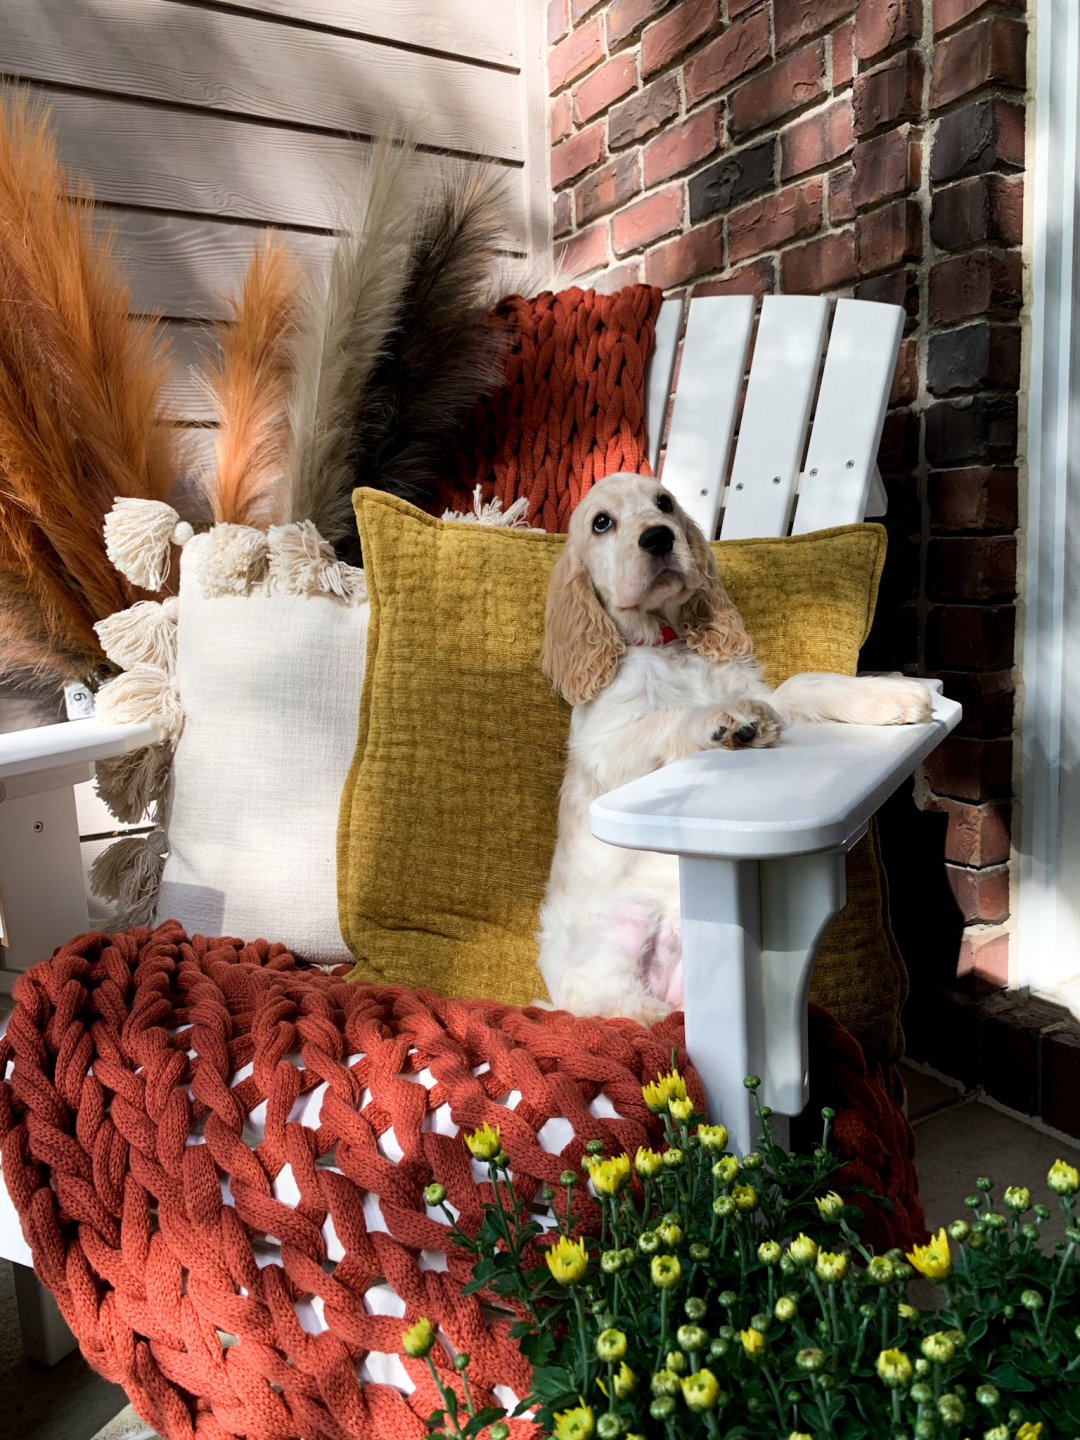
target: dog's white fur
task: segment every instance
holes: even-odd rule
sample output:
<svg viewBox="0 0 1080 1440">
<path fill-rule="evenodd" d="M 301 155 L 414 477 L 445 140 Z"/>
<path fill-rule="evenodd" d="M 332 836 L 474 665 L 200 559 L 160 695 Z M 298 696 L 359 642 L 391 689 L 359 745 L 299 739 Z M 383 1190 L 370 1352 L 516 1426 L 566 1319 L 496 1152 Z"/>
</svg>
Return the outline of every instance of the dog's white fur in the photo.
<svg viewBox="0 0 1080 1440">
<path fill-rule="evenodd" d="M 573 709 L 567 767 L 560 798 L 558 838 L 540 921 L 540 969 L 555 1005 L 580 1014 L 626 1014 L 650 1023 L 681 1001 L 680 917 L 677 858 L 613 847 L 593 837 L 587 811 L 593 799 L 680 757 L 715 746 L 734 749 L 773 745 L 785 726 L 801 720 L 831 720 L 868 724 L 908 724 L 930 718 L 927 689 L 904 677 L 795 676 L 771 691 L 765 684 L 740 618 L 724 589 L 711 551 L 698 528 L 656 479 L 619 473 L 595 485 L 572 517 L 566 546 L 550 579 L 541 667 Z M 655 555 L 638 543 L 645 532 L 660 524 L 672 530 L 670 553 Z M 660 647 L 651 644 L 668 625 L 681 637 Z"/>
</svg>

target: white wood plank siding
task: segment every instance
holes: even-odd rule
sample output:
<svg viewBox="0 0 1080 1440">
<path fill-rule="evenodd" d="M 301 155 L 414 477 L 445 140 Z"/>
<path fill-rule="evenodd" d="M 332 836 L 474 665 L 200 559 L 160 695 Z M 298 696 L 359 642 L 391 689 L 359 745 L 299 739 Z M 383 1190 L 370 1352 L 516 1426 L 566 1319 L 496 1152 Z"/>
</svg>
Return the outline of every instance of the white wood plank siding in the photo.
<svg viewBox="0 0 1080 1440">
<path fill-rule="evenodd" d="M 443 148 L 521 162 L 525 138 L 508 119 L 516 108 L 518 81 L 516 72 L 480 68 L 453 59 L 245 16 L 192 7 L 165 0 L 4 0 L 0 8 L 0 49 L 5 71 L 37 80 L 368 136 L 389 120 L 414 118 L 420 139 Z M 428 43 L 419 33 L 413 43 Z"/>
<path fill-rule="evenodd" d="M 233 8 L 281 17 L 362 35 L 377 35 L 404 43 L 423 43 L 433 50 L 508 66 L 518 66 L 522 54 L 512 0 L 418 0 L 229 0 Z"/>
</svg>

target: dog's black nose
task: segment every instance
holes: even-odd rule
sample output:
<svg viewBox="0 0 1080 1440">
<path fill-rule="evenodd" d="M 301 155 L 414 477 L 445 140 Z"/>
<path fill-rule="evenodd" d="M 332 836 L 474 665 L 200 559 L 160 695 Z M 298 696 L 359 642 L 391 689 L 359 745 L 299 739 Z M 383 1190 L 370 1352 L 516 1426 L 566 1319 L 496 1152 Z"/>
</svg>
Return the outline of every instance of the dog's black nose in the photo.
<svg viewBox="0 0 1080 1440">
<path fill-rule="evenodd" d="M 656 525 L 645 529 L 639 537 L 639 546 L 653 556 L 663 556 L 670 553 L 674 544 L 674 533 L 668 526 Z"/>
</svg>

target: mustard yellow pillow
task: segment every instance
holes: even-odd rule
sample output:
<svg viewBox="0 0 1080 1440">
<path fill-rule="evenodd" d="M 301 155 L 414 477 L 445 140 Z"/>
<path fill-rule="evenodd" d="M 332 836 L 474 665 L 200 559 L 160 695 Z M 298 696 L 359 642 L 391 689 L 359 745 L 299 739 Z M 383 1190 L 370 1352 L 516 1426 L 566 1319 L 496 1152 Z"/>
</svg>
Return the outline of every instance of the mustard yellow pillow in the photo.
<svg viewBox="0 0 1080 1440">
<path fill-rule="evenodd" d="M 556 836 L 556 813 L 570 713 L 537 669 L 548 577 L 565 538 L 536 532 L 442 522 L 389 495 L 361 489 L 354 497 L 372 606 L 357 747 L 343 792 L 338 835 L 339 918 L 343 936 L 358 961 L 351 978 L 431 987 L 444 993 L 526 1004 L 547 993 L 536 966 L 535 930 Z M 856 524 L 798 537 L 716 543 L 717 564 L 773 684 L 803 669 L 853 673 L 871 621 L 886 546 L 881 527 Z M 865 841 L 848 856 L 849 902 L 826 938 L 815 972 L 813 995 L 879 1056 L 895 1053 L 905 974 L 884 927 L 882 890 L 873 848 Z"/>
</svg>

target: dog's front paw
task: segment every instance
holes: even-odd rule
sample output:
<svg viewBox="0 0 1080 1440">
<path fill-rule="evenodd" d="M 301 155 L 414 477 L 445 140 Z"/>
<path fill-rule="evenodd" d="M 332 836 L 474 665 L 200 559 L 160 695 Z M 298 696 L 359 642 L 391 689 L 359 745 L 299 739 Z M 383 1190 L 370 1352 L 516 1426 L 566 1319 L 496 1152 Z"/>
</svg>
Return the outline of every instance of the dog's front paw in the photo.
<svg viewBox="0 0 1080 1440">
<path fill-rule="evenodd" d="M 626 1008 L 622 1013 L 627 1017 L 635 1020 L 644 1026 L 648 1027 L 671 1015 L 673 1007 L 658 998 L 650 996 L 645 996 L 635 1004 Z"/>
<path fill-rule="evenodd" d="M 777 742 L 781 731 L 781 723 L 775 711 L 766 702 L 744 701 L 737 705 L 717 709 L 710 718 L 709 744 L 720 748 L 733 749 L 769 747 Z"/>
<path fill-rule="evenodd" d="M 900 676 L 862 677 L 861 685 L 867 687 L 859 693 L 861 705 L 865 713 L 861 723 L 880 725 L 899 725 L 924 723 L 932 719 L 931 696 L 927 687 L 914 680 Z"/>
</svg>

